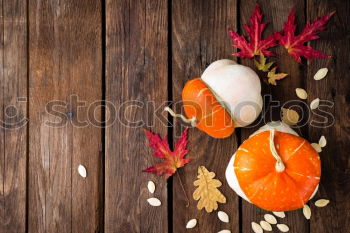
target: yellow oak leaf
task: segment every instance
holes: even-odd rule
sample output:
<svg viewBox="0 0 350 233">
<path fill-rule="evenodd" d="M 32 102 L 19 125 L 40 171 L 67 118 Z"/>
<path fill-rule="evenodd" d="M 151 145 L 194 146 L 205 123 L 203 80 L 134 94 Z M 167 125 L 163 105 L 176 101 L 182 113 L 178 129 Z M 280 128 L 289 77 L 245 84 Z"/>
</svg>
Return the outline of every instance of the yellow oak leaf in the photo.
<svg viewBox="0 0 350 233">
<path fill-rule="evenodd" d="M 258 70 L 265 72 L 268 72 L 270 68 L 273 64 L 275 62 L 270 62 L 266 64 L 266 59 L 264 55 L 262 54 L 261 56 L 260 54 L 259 61 L 256 61 L 254 58 L 254 62 L 255 66 L 259 69 Z"/>
<path fill-rule="evenodd" d="M 215 179 L 212 179 L 216 176 L 214 172 L 209 172 L 204 166 L 200 166 L 198 169 L 198 178 L 194 183 L 195 186 L 198 186 L 196 190 L 194 191 L 193 196 L 194 200 L 199 200 L 197 205 L 197 209 L 200 210 L 204 208 L 209 213 L 218 208 L 218 202 L 221 203 L 226 203 L 226 199 L 225 197 L 218 189 L 222 184 L 219 180 Z"/>
<path fill-rule="evenodd" d="M 278 67 L 274 67 L 271 71 L 269 71 L 267 76 L 268 78 L 268 82 L 273 85 L 277 85 L 276 81 L 284 78 L 289 74 L 281 73 L 277 73 L 276 75 L 276 68 Z"/>
</svg>

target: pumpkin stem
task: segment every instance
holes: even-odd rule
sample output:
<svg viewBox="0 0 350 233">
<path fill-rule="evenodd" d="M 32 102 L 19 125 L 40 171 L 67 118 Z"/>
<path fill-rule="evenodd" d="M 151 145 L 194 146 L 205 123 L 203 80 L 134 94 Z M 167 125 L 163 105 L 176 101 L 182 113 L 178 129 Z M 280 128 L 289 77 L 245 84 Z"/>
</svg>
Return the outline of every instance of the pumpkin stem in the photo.
<svg viewBox="0 0 350 233">
<path fill-rule="evenodd" d="M 274 142 L 275 129 L 271 129 L 270 132 L 270 150 L 274 158 L 277 160 L 276 165 L 275 167 L 277 172 L 283 172 L 285 170 L 285 166 L 281 158 L 278 154 L 275 147 Z"/>
<path fill-rule="evenodd" d="M 180 118 L 186 123 L 190 123 L 192 127 L 195 127 L 196 125 L 196 119 L 197 118 L 193 117 L 190 119 L 187 118 L 181 114 L 176 114 L 173 110 L 168 107 L 166 107 L 165 106 L 164 111 L 167 111 L 169 114 L 175 118 L 179 117 Z"/>
</svg>

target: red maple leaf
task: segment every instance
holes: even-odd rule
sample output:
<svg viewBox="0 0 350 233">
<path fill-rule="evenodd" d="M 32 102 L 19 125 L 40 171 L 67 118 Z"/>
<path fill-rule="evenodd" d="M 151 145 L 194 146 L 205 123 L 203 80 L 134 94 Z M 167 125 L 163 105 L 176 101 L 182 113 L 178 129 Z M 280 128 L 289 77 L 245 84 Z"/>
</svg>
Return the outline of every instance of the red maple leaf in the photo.
<svg viewBox="0 0 350 233">
<path fill-rule="evenodd" d="M 240 51 L 232 55 L 236 55 L 235 56 L 251 58 L 257 55 L 271 56 L 275 56 L 275 54 L 268 50 L 266 50 L 277 45 L 276 40 L 273 34 L 269 36 L 264 40 L 261 39 L 263 30 L 264 31 L 266 24 L 261 23 L 263 15 L 262 14 L 259 5 L 257 4 L 254 10 L 253 14 L 250 19 L 251 27 L 246 24 L 244 26 L 248 34 L 249 38 L 249 43 L 244 37 L 233 31 L 229 29 L 229 34 L 234 43 L 232 46 L 237 47 Z"/>
<path fill-rule="evenodd" d="M 277 40 L 279 40 L 279 43 L 286 48 L 290 56 L 291 56 L 297 61 L 301 64 L 301 55 L 308 59 L 311 58 L 327 58 L 331 57 L 325 54 L 320 51 L 316 50 L 309 46 L 305 46 L 304 44 L 309 41 L 314 40 L 320 37 L 315 33 L 318 31 L 324 30 L 326 25 L 330 19 L 335 13 L 335 11 L 330 13 L 325 16 L 317 18 L 313 23 L 308 22 L 304 29 L 299 35 L 295 35 L 296 26 L 294 22 L 295 20 L 295 13 L 293 8 L 288 17 L 288 21 L 285 23 L 283 31 L 279 33 L 275 34 Z"/>
<path fill-rule="evenodd" d="M 188 142 L 187 139 L 188 128 L 187 127 L 176 144 L 174 151 L 171 151 L 169 147 L 168 141 L 166 135 L 162 140 L 158 134 L 154 134 L 146 129 L 145 132 L 149 142 L 149 146 L 154 150 L 153 156 L 157 157 L 163 160 L 163 162 L 154 165 L 142 171 L 145 172 L 154 173 L 158 175 L 163 175 L 167 178 L 171 176 L 175 173 L 178 168 L 182 167 L 190 161 L 190 159 L 185 159 L 184 156 L 189 152 L 186 148 Z"/>
</svg>

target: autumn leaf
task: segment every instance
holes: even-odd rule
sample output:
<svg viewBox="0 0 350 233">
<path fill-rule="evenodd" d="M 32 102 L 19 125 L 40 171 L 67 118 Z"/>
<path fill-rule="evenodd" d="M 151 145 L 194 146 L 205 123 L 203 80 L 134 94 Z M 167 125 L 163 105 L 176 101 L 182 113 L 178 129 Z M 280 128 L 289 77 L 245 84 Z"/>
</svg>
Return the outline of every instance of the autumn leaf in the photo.
<svg viewBox="0 0 350 233">
<path fill-rule="evenodd" d="M 167 137 L 162 140 L 158 134 L 154 134 L 146 129 L 145 132 L 149 142 L 149 146 L 154 150 L 153 156 L 162 159 L 163 161 L 152 166 L 142 171 L 145 172 L 154 173 L 158 175 L 163 175 L 167 178 L 171 176 L 175 173 L 178 168 L 182 167 L 190 161 L 190 159 L 185 159 L 184 156 L 189 152 L 186 148 L 188 142 L 187 139 L 188 129 L 187 127 L 176 144 L 174 151 L 170 150 Z"/>
<path fill-rule="evenodd" d="M 251 58 L 256 55 L 275 56 L 275 54 L 268 50 L 268 49 L 277 45 L 277 43 L 274 34 L 272 34 L 265 39 L 261 39 L 263 30 L 264 31 L 266 24 L 261 22 L 263 16 L 260 9 L 259 5 L 257 4 L 253 13 L 250 19 L 250 26 L 245 24 L 244 27 L 248 34 L 249 38 L 249 43 L 244 37 L 233 31 L 229 29 L 229 34 L 231 38 L 234 43 L 233 46 L 241 50 L 233 55 L 241 57 Z"/>
<path fill-rule="evenodd" d="M 199 187 L 194 191 L 193 196 L 194 200 L 199 200 L 197 205 L 197 209 L 200 210 L 204 208 L 209 213 L 218 208 L 218 202 L 221 203 L 226 203 L 226 199 L 225 197 L 218 189 L 222 184 L 219 180 L 215 179 L 212 179 L 216 176 L 214 172 L 209 172 L 204 166 L 200 166 L 198 169 L 198 178 L 195 182 L 194 180 L 194 185 Z"/>
<path fill-rule="evenodd" d="M 277 73 L 276 75 L 276 71 L 277 67 L 275 67 L 270 71 L 269 71 L 267 76 L 268 78 L 268 82 L 273 85 L 277 85 L 276 81 L 284 78 L 289 74 L 281 73 Z"/>
<path fill-rule="evenodd" d="M 308 59 L 313 58 L 329 58 L 329 56 L 320 51 L 316 50 L 309 46 L 305 46 L 304 44 L 309 41 L 318 39 L 320 37 L 315 33 L 318 31 L 324 30 L 326 25 L 330 19 L 335 13 L 335 11 L 330 13 L 325 16 L 317 18 L 313 23 L 308 22 L 305 27 L 299 35 L 295 35 L 296 26 L 295 23 L 295 13 L 293 8 L 288 17 L 288 21 L 285 23 L 283 31 L 275 34 L 276 39 L 278 40 L 280 44 L 286 48 L 290 56 L 291 56 L 297 61 L 301 64 L 301 56 L 302 56 Z"/>
<path fill-rule="evenodd" d="M 270 62 L 266 64 L 266 59 L 264 55 L 260 55 L 259 57 L 259 61 L 258 61 L 254 59 L 254 63 L 255 65 L 258 69 L 259 70 L 264 72 L 268 72 L 269 71 L 271 66 L 272 66 L 274 62 Z"/>
</svg>

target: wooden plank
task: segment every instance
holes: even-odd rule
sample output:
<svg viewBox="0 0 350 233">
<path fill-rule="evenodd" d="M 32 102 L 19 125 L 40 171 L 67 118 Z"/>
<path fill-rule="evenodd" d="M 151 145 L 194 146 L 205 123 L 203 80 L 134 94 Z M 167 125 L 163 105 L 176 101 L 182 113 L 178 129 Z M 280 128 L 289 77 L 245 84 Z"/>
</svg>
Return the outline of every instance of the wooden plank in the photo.
<svg viewBox="0 0 350 233">
<path fill-rule="evenodd" d="M 84 1 L 75 0 L 47 1 L 29 0 L 29 21 L 29 44 L 30 68 L 29 79 L 30 95 L 29 114 L 30 118 L 29 135 L 29 190 L 28 232 L 99 232 L 99 195 L 103 189 L 98 183 L 101 171 L 101 130 L 99 126 L 93 125 L 91 114 L 93 109 L 88 109 L 89 105 L 102 98 L 102 81 L 101 2 L 92 0 Z M 79 164 L 85 165 L 87 172 L 87 178 L 81 178 L 77 171 Z M 94 120 L 100 121 L 101 117 L 97 108 Z M 58 125 L 48 125 L 53 123 L 62 122 Z M 78 98 L 81 103 L 75 100 L 74 95 Z"/>
<path fill-rule="evenodd" d="M 3 184 L 4 180 L 4 160 L 5 162 L 4 151 L 5 146 L 4 143 L 4 132 L 2 129 L 0 132 L 0 182 Z M 3 223 L 1 223 L 6 221 L 2 220 L 6 217 L 4 209 L 5 205 L 4 198 L 4 186 L 5 185 L 1 185 L 0 192 L 0 208 L 1 208 L 0 212 L 1 228 L 5 228 Z M 1 77 L 5 76 L 4 75 L 4 68 L 2 64 L 3 64 L 4 60 L 3 55 L 5 54 L 3 53 L 4 47 L 4 30 L 0 30 L 0 38 L 1 42 L 0 47 L 0 51 Z M 3 4 L 3 0 L 0 4 L 0 28 L 4 29 Z M 3 120 L 3 98 L 1 98 L 0 103 L 1 104 L 0 111 L 0 118 L 2 122 Z M 0 84 L 1 90 L 2 88 L 2 81 Z"/>
<path fill-rule="evenodd" d="M 114 104 L 117 110 L 117 116 L 111 111 L 106 111 L 106 118 L 117 118 L 117 122 L 106 129 L 105 188 L 105 232 L 168 232 L 167 207 L 167 193 L 166 180 L 162 177 L 140 172 L 144 169 L 159 161 L 159 160 L 150 156 L 154 152 L 150 149 L 142 128 L 148 128 L 164 137 L 167 132 L 166 124 L 155 117 L 160 114 L 167 98 L 167 63 L 168 59 L 167 40 L 167 20 L 167 2 L 162 0 L 148 1 L 141 1 L 135 0 L 127 1 L 107 0 L 106 5 L 106 100 Z M 163 204 L 159 207 L 152 207 L 147 203 L 147 199 L 153 196 L 159 198 Z M 153 180 L 156 184 L 156 191 L 153 195 L 148 192 L 147 187 L 148 180 Z M 152 112 L 160 106 L 159 112 Z M 141 120 L 141 124 L 134 123 Z"/>
<path fill-rule="evenodd" d="M 217 232 L 223 229 L 229 229 L 233 232 L 239 232 L 239 215 L 238 198 L 229 187 L 225 178 L 225 171 L 228 163 L 237 146 L 237 137 L 234 135 L 226 139 L 220 140 L 211 138 L 197 129 L 190 129 L 189 136 L 189 147 L 190 151 L 189 156 L 194 159 L 182 169 L 174 176 L 180 176 L 185 190 L 190 202 L 190 207 L 186 207 L 187 203 L 178 178 L 174 177 L 173 188 L 173 232 L 186 232 L 185 226 L 188 220 L 195 218 L 198 220 L 198 226 L 191 231 L 203 233 L 212 232 Z M 227 30 L 229 28 L 236 29 L 236 0 L 202 1 L 173 1 L 172 6 L 172 50 L 173 54 L 172 69 L 173 95 L 174 104 L 173 108 L 178 112 L 182 110 L 181 96 L 182 89 L 187 81 L 199 76 L 210 63 L 223 58 L 231 58 L 232 49 Z M 197 171 L 199 165 L 204 165 L 211 171 L 216 172 L 216 178 L 220 180 L 224 185 L 219 189 L 224 193 L 227 198 L 227 204 L 219 204 L 219 209 L 227 212 L 230 218 L 230 224 L 221 222 L 217 217 L 217 212 L 215 211 L 209 214 L 202 210 L 197 210 L 197 202 L 191 197 L 195 189 L 193 183 L 197 176 Z M 175 140 L 180 135 L 184 128 L 182 123 L 180 126 L 180 120 L 176 120 L 174 135 Z"/>
<path fill-rule="evenodd" d="M 1 38 L 0 56 L 1 70 L 0 89 L 1 87 L 0 110 L 0 117 L 1 121 L 0 134 L 0 149 L 1 153 L 0 164 L 0 181 L 1 185 L 0 196 L 0 232 L 25 232 L 26 192 L 27 129 L 26 123 L 27 111 L 27 106 L 26 102 L 27 92 L 27 24 L 26 1 L 18 0 L 5 0 L 0 3 L 1 16 L 0 23 L 1 30 L 0 34 Z"/>
<path fill-rule="evenodd" d="M 264 118 L 257 127 L 249 128 L 243 128 L 241 131 L 241 138 L 242 142 L 261 126 L 272 120 L 280 120 L 280 109 L 286 102 L 297 99 L 295 95 L 295 88 L 304 86 L 305 73 L 306 65 L 300 65 L 289 56 L 283 47 L 271 49 L 278 54 L 277 58 L 271 58 L 270 61 L 276 61 L 279 71 L 290 74 L 284 80 L 278 81 L 277 86 L 272 86 L 262 81 L 262 91 L 263 95 L 271 95 L 273 101 L 279 101 L 279 103 L 273 103 L 266 101 L 264 103 L 267 113 Z M 299 26 L 305 23 L 304 11 L 305 7 L 304 1 L 300 0 L 292 0 L 281 2 L 277 0 L 271 1 L 263 1 L 259 2 L 261 8 L 264 15 L 264 22 L 269 22 L 266 28 L 264 35 L 269 35 L 270 33 L 282 30 L 291 8 L 294 6 L 297 18 L 296 22 Z M 251 222 L 254 221 L 258 223 L 263 219 L 263 215 L 267 212 L 243 200 L 242 201 L 242 221 L 243 232 L 251 232 Z M 301 233 L 308 232 L 308 223 L 303 215 L 301 210 L 288 212 L 285 219 L 279 219 L 279 223 L 284 223 L 290 226 L 290 232 Z M 241 18 L 240 19 L 240 27 L 242 32 L 244 24 L 250 24 L 249 20 L 257 1 L 245 1 L 245 3 L 240 5 Z M 257 71 L 252 61 L 253 60 L 241 59 L 242 63 L 252 68 Z M 258 72 L 260 78 L 265 79 L 267 73 L 262 73 Z M 292 105 L 303 106 L 295 102 L 291 104 L 286 104 L 285 107 L 289 107 Z M 300 128 L 295 130 L 300 133 Z"/>
<path fill-rule="evenodd" d="M 349 91 L 350 87 L 349 72 L 350 50 L 349 40 L 350 32 L 349 28 L 350 22 L 350 1 L 333 0 L 316 2 L 312 1 L 307 1 L 307 18 L 312 21 L 317 17 L 325 15 L 331 11 L 336 10 L 336 14 L 327 26 L 326 30 L 320 33 L 320 39 L 309 43 L 312 47 L 333 56 L 331 59 L 318 59 L 312 60 L 308 63 L 307 88 L 309 96 L 308 100 L 309 104 L 313 99 L 318 98 L 322 100 L 319 110 L 314 111 L 310 120 L 313 121 L 309 128 L 309 134 L 311 141 L 317 142 L 321 135 L 325 135 L 328 141 L 327 145 L 320 154 L 322 163 L 322 174 L 320 187 L 315 199 L 323 198 L 331 200 L 328 206 L 321 209 L 311 205 L 312 215 L 310 223 L 310 233 L 348 232 L 350 228 L 350 192 L 349 145 L 350 133 L 349 129 L 350 123 L 349 115 L 350 107 L 350 100 Z M 319 81 L 315 81 L 313 77 L 317 70 L 326 66 L 329 70 L 327 77 Z M 331 108 L 331 103 L 335 104 Z M 321 111 L 328 112 L 323 114 Z M 330 122 L 323 122 L 327 120 Z"/>
</svg>

